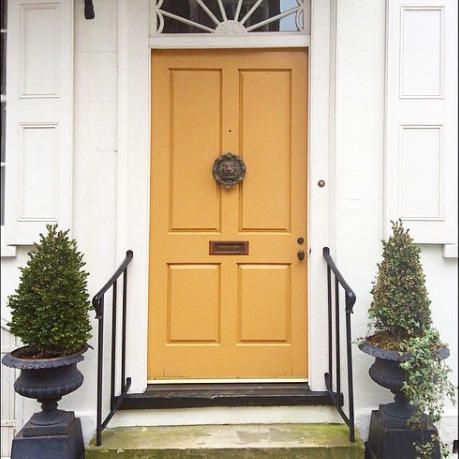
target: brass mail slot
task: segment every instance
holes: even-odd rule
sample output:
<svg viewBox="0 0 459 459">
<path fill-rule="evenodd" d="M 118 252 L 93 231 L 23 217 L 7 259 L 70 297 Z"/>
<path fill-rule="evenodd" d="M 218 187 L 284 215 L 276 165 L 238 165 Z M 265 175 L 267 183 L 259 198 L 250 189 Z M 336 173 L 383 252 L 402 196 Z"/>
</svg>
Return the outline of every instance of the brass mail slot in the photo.
<svg viewBox="0 0 459 459">
<path fill-rule="evenodd" d="M 249 255 L 249 241 L 209 241 L 209 255 Z"/>
</svg>

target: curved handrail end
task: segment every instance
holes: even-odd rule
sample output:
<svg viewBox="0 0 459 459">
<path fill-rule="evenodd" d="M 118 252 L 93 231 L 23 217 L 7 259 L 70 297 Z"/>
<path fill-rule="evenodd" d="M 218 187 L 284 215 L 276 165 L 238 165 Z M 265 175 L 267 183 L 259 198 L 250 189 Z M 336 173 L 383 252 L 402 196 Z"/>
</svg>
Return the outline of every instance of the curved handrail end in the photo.
<svg viewBox="0 0 459 459">
<path fill-rule="evenodd" d="M 96 305 L 96 301 L 99 306 L 101 301 L 101 300 L 105 293 L 114 283 L 121 275 L 127 267 L 131 261 L 133 257 L 133 251 L 129 249 L 126 253 L 126 257 L 114 273 L 102 288 L 94 295 L 93 300 L 93 305 Z"/>
<path fill-rule="evenodd" d="M 346 313 L 354 313 L 353 308 L 356 302 L 356 296 L 353 290 L 345 290 L 346 300 Z"/>
</svg>

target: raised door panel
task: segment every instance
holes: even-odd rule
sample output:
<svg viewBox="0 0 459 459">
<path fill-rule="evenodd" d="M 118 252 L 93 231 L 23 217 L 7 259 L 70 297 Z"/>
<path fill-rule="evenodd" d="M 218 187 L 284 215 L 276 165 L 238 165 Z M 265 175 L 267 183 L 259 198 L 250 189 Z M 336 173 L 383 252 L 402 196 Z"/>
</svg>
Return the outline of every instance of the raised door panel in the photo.
<svg viewBox="0 0 459 459">
<path fill-rule="evenodd" d="M 209 170 L 217 152 L 221 150 L 221 136 L 222 86 L 221 69 L 171 69 L 169 83 L 170 101 L 171 105 L 170 118 L 170 230 L 175 231 L 205 230 L 216 231 L 220 230 L 220 191 L 212 177 Z"/>
<path fill-rule="evenodd" d="M 168 269 L 167 322 L 168 332 L 167 343 L 218 343 L 220 335 L 220 302 L 221 294 L 220 265 L 184 265 L 169 265 Z"/>
<path fill-rule="evenodd" d="M 291 194 L 291 69 L 241 69 L 239 84 L 240 98 L 240 150 L 248 169 L 249 180 L 244 181 L 241 190 L 240 231 L 290 231 Z"/>
<path fill-rule="evenodd" d="M 289 343 L 291 331 L 290 265 L 254 265 L 239 265 L 238 288 L 239 296 L 238 301 L 239 305 L 238 318 L 238 343 Z"/>
</svg>

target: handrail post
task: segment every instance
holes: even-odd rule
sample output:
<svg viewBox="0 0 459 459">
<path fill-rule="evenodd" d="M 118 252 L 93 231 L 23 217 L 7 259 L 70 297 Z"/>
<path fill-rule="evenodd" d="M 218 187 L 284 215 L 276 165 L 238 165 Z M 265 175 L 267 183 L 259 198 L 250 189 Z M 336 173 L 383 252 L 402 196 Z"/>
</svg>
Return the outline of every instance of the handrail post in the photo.
<svg viewBox="0 0 459 459">
<path fill-rule="evenodd" d="M 125 374 L 126 352 L 126 335 L 127 313 L 127 284 L 128 280 L 127 267 L 123 273 L 123 284 L 122 307 L 122 345 L 121 368 L 121 390 L 124 391 L 125 389 Z"/>
<path fill-rule="evenodd" d="M 338 406 L 340 402 L 341 386 L 341 370 L 340 347 L 340 315 L 339 292 L 339 285 L 338 280 L 335 275 L 335 337 L 336 359 L 336 381 L 337 387 L 336 391 L 338 396 L 336 400 L 336 405 Z"/>
<path fill-rule="evenodd" d="M 346 328 L 347 350 L 348 381 L 349 403 L 350 434 L 350 441 L 355 442 L 354 405 L 353 377 L 352 350 L 351 318 L 352 306 L 351 301 L 346 296 Z"/>
<path fill-rule="evenodd" d="M 112 294 L 112 330 L 111 363 L 111 369 L 110 382 L 111 386 L 110 397 L 110 409 L 112 410 L 114 406 L 115 388 L 116 359 L 116 343 L 117 321 L 117 281 L 114 281 L 113 285 Z"/>
<path fill-rule="evenodd" d="M 349 435 L 351 443 L 355 441 L 355 429 L 354 406 L 352 352 L 351 315 L 356 299 L 355 294 L 338 269 L 330 255 L 330 251 L 328 247 L 323 247 L 323 255 L 327 264 L 327 304 L 328 314 L 329 372 L 324 374 L 326 386 L 332 400 L 338 412 L 349 428 Z M 348 405 L 349 409 L 349 416 L 347 416 L 342 407 L 343 403 L 341 395 L 341 365 L 340 320 L 340 287 L 343 288 L 345 296 L 345 319 L 346 335 L 347 377 L 349 401 Z M 335 323 L 335 335 L 336 387 L 336 393 L 333 389 L 333 377 L 332 373 L 333 363 L 333 319 Z M 335 309 L 333 318 L 332 298 L 332 288 L 331 275 L 332 271 L 334 275 L 334 281 Z"/>
<path fill-rule="evenodd" d="M 328 344 L 329 376 L 330 382 L 333 378 L 333 339 L 332 316 L 332 306 L 331 283 L 331 269 L 327 264 L 327 274 L 328 310 Z"/>
<path fill-rule="evenodd" d="M 127 250 L 125 259 L 115 272 L 93 298 L 92 303 L 96 313 L 96 318 L 98 321 L 98 352 L 97 363 L 96 426 L 96 446 L 101 446 L 102 442 L 102 432 L 118 409 L 124 396 L 129 388 L 131 379 L 127 377 L 125 384 L 126 335 L 127 295 L 127 268 L 133 257 L 133 251 Z M 102 401 L 103 389 L 103 366 L 104 344 L 104 303 L 105 295 L 110 288 L 112 288 L 112 322 L 111 353 L 110 360 L 111 364 L 110 379 L 110 411 L 106 418 L 102 422 L 102 411 L 103 405 Z M 115 397 L 117 334 L 117 301 L 118 297 L 117 280 L 123 274 L 123 289 L 122 296 L 123 300 L 122 317 L 121 370 L 121 393 L 120 397 Z"/>
<path fill-rule="evenodd" d="M 96 442 L 96 446 L 101 446 L 101 435 L 102 413 L 102 395 L 103 373 L 103 346 L 104 324 L 103 309 L 104 305 L 104 301 L 103 296 L 98 302 L 96 311 L 98 315 L 98 359 L 97 364 L 98 368 L 97 371 L 97 421 Z"/>
</svg>

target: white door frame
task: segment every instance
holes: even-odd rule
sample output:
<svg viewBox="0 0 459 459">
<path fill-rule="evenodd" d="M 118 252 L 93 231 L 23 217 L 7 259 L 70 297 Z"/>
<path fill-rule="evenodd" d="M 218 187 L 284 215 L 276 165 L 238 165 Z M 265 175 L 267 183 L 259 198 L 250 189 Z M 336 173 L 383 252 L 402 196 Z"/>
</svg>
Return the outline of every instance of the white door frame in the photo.
<svg viewBox="0 0 459 459">
<path fill-rule="evenodd" d="M 118 119 L 117 202 L 117 257 L 121 262 L 127 249 L 133 250 L 134 258 L 129 268 L 127 330 L 126 375 L 132 378 L 131 392 L 143 392 L 147 385 L 148 276 L 150 167 L 150 52 L 148 0 L 118 0 Z M 308 144 L 309 158 L 308 173 L 309 189 L 308 219 L 309 245 L 308 304 L 309 342 L 309 383 L 312 390 L 324 390 L 323 374 L 327 371 L 327 350 L 325 336 L 327 330 L 326 305 L 326 273 L 322 253 L 322 246 L 334 246 L 333 222 L 334 196 L 333 190 L 334 84 L 333 66 L 336 22 L 335 17 L 335 0 L 311 0 L 311 28 L 309 61 L 309 109 Z M 319 180 L 324 180 L 326 184 L 322 189 L 316 185 Z"/>
</svg>

